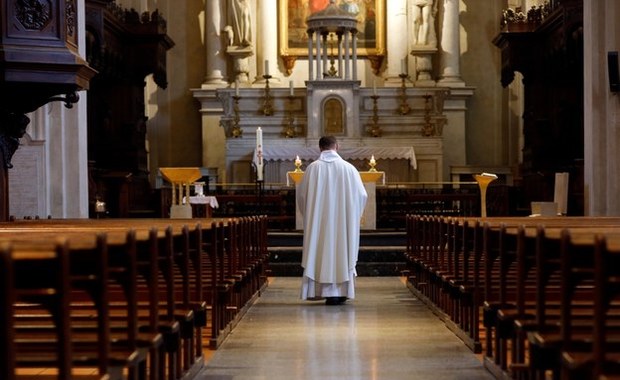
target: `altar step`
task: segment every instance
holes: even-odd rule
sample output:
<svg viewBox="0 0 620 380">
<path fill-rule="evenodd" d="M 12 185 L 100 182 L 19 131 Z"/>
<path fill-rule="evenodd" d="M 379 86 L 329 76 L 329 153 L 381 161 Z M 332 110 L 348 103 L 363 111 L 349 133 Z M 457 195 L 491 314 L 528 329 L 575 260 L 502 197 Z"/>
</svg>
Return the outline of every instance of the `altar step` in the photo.
<svg viewBox="0 0 620 380">
<path fill-rule="evenodd" d="M 359 276 L 398 276 L 405 267 L 404 253 L 406 246 L 406 237 L 405 232 L 393 231 L 363 231 L 360 236 L 360 245 L 357 270 Z M 268 233 L 268 249 L 270 253 L 270 261 L 269 266 L 272 276 L 302 276 L 303 272 L 301 264 L 303 237 L 303 232 L 280 232 L 274 231 Z"/>
</svg>

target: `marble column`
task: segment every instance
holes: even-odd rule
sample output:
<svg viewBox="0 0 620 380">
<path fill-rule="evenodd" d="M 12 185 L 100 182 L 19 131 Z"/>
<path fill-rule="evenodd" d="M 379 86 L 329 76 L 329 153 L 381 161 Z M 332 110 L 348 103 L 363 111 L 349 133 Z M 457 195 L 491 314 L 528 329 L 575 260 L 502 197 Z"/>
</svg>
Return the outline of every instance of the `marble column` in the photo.
<svg viewBox="0 0 620 380">
<path fill-rule="evenodd" d="M 400 61 L 408 56 L 408 44 L 403 42 L 403 39 L 406 34 L 402 32 L 408 30 L 407 21 L 407 0 L 391 0 L 387 2 L 387 45 L 387 70 L 386 85 L 397 86 L 401 85 L 401 80 L 399 76 L 401 70 Z"/>
<path fill-rule="evenodd" d="M 350 33 L 352 33 L 352 74 L 353 80 L 357 80 L 357 30 L 354 30 Z"/>
<path fill-rule="evenodd" d="M 618 101 L 618 94 L 610 91 L 607 69 L 607 51 L 613 51 L 618 49 L 617 37 L 620 32 L 620 25 L 616 22 L 620 16 L 620 4 L 615 0 L 604 0 L 600 1 L 587 1 L 583 3 L 583 19 L 584 31 L 583 35 L 584 73 L 584 212 L 585 216 L 613 216 L 620 215 L 620 201 L 617 195 L 620 182 L 620 136 L 618 128 L 620 121 L 620 105 Z"/>
<path fill-rule="evenodd" d="M 449 86 L 464 85 L 460 75 L 460 32 L 459 9 L 459 0 L 443 0 L 443 8 L 444 12 L 442 25 L 441 42 L 441 78 L 438 84 Z"/>
<path fill-rule="evenodd" d="M 265 82 L 263 75 L 265 75 L 263 61 L 268 60 L 271 64 L 270 77 L 270 83 L 281 83 L 280 73 L 279 69 L 274 71 L 273 67 L 279 68 L 278 60 L 277 47 L 277 23 L 273 18 L 277 13 L 277 0 L 261 0 L 257 2 L 258 27 L 254 29 L 257 32 L 255 37 L 257 42 L 257 73 L 256 82 Z"/>
<path fill-rule="evenodd" d="M 223 0 L 210 0 L 205 2 L 205 31 L 206 53 L 206 77 L 202 87 L 213 86 L 220 86 L 226 83 L 225 79 L 226 67 L 225 47 L 221 33 L 223 28 L 222 18 L 223 12 Z"/>
<path fill-rule="evenodd" d="M 312 31 L 308 31 L 307 36 L 308 34 L 308 80 L 314 80 L 314 72 L 313 68 L 314 54 L 313 39 L 313 35 L 314 35 Z"/>
</svg>

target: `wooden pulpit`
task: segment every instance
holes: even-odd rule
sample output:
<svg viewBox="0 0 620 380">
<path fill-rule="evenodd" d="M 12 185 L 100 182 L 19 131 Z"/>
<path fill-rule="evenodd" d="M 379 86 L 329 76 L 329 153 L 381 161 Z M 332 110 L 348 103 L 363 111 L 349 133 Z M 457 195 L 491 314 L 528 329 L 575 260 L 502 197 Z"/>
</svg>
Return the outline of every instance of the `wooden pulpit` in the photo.
<svg viewBox="0 0 620 380">
<path fill-rule="evenodd" d="M 7 221 L 9 216 L 8 175 L 12 157 L 19 145 L 19 139 L 23 136 L 30 121 L 26 114 L 51 101 L 62 101 L 69 108 L 79 100 L 77 92 L 84 89 L 88 89 L 90 80 L 96 73 L 78 53 L 78 0 L 17 1 L 0 0 L 0 89 L 0 178 L 0 220 Z"/>
</svg>

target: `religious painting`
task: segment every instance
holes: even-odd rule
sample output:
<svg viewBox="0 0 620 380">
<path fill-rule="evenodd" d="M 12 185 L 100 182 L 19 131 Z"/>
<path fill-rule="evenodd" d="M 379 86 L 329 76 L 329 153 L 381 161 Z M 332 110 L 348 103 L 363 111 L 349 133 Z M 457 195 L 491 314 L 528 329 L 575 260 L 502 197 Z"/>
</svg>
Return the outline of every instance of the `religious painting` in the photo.
<svg viewBox="0 0 620 380">
<path fill-rule="evenodd" d="M 330 0 L 279 0 L 279 9 L 278 13 L 280 56 L 308 57 L 308 40 L 306 20 L 311 14 L 324 9 L 329 5 Z M 385 0 L 336 0 L 336 6 L 355 14 L 358 22 L 358 56 L 381 56 L 385 54 L 385 35 L 384 18 Z"/>
</svg>

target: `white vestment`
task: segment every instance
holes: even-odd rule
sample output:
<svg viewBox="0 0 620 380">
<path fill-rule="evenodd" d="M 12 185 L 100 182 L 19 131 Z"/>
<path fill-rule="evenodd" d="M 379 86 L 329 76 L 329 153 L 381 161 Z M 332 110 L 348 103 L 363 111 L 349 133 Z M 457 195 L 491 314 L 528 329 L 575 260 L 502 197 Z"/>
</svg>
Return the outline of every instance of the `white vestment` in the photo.
<svg viewBox="0 0 620 380">
<path fill-rule="evenodd" d="M 303 219 L 304 231 L 302 265 L 304 271 L 301 299 L 319 299 L 325 297 L 341 297 L 354 298 L 354 284 L 358 254 L 361 217 L 367 200 L 367 194 L 358 171 L 354 166 L 344 160 L 333 150 L 322 151 L 318 160 L 308 165 L 302 180 L 297 189 L 296 200 Z"/>
</svg>

